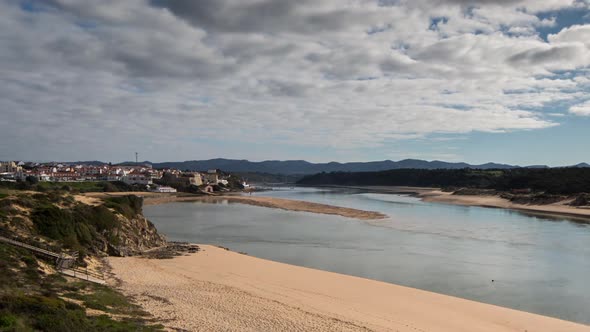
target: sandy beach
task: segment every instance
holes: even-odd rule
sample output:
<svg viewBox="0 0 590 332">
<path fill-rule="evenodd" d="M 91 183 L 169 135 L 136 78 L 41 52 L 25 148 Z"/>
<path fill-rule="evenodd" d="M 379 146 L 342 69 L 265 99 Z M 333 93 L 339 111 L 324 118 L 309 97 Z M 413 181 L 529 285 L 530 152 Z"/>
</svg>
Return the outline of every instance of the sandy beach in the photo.
<svg viewBox="0 0 590 332">
<path fill-rule="evenodd" d="M 539 215 L 556 216 L 566 216 L 586 221 L 590 221 L 590 209 L 586 208 L 582 208 L 566 205 L 569 201 L 564 201 L 556 203 L 543 205 L 534 205 L 516 204 L 498 196 L 487 195 L 454 195 L 449 192 L 445 192 L 438 190 L 419 191 L 417 194 L 423 201 L 440 203 L 497 208 L 511 209 Z"/>
<path fill-rule="evenodd" d="M 159 260 L 136 257 L 108 258 L 114 277 L 110 282 L 119 286 L 125 294 L 135 297 L 142 306 L 170 329 L 181 329 L 193 331 L 428 331 L 487 331 L 491 332 L 512 331 L 540 331 L 567 332 L 590 331 L 590 326 L 583 325 L 552 318 L 376 281 L 268 261 L 202 244 L 200 253 Z"/>
<path fill-rule="evenodd" d="M 455 195 L 451 192 L 443 192 L 440 188 L 420 187 L 396 186 L 323 186 L 330 188 L 339 188 L 365 190 L 370 192 L 390 194 L 405 194 L 417 196 L 426 202 L 442 203 L 469 206 L 475 206 L 493 208 L 499 208 L 515 210 L 530 213 L 528 214 L 551 216 L 565 216 L 582 221 L 586 221 L 590 222 L 590 208 L 578 207 L 567 205 L 571 200 L 565 200 L 557 203 L 541 205 L 523 204 L 519 204 L 513 203 L 506 199 L 493 195 Z"/>
</svg>

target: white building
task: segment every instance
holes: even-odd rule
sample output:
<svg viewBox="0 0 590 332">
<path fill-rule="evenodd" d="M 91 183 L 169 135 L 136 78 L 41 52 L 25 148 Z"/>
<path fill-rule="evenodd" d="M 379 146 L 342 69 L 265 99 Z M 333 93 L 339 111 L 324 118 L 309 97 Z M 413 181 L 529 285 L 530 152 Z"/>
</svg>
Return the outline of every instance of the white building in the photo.
<svg viewBox="0 0 590 332">
<path fill-rule="evenodd" d="M 121 181 L 122 181 L 127 184 L 136 184 L 147 185 L 151 185 L 153 182 L 150 176 L 142 175 L 144 174 L 134 174 L 132 173 L 125 176 L 121 177 Z"/>
<path fill-rule="evenodd" d="M 157 186 L 156 188 L 149 190 L 153 192 L 164 193 L 176 193 L 177 191 L 176 189 L 168 186 Z"/>
<path fill-rule="evenodd" d="M 0 173 L 16 173 L 22 171 L 22 167 L 17 165 L 14 161 L 8 161 L 10 162 L 0 163 Z"/>
<path fill-rule="evenodd" d="M 198 172 L 194 172 L 190 173 L 187 173 L 183 174 L 183 178 L 185 176 L 189 178 L 189 183 L 192 185 L 200 186 L 204 184 L 205 184 L 205 180 L 202 174 Z"/>
</svg>

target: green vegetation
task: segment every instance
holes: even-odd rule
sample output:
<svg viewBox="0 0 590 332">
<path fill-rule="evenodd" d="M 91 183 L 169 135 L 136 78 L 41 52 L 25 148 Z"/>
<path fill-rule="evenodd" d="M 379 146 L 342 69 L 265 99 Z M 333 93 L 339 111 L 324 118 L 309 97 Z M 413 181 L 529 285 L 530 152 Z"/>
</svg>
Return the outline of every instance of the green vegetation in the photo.
<svg viewBox="0 0 590 332">
<path fill-rule="evenodd" d="M 268 183 L 270 184 L 275 183 L 294 183 L 301 179 L 303 176 L 295 175 L 272 174 L 268 173 L 244 172 L 236 173 L 236 175 L 244 179 L 249 183 L 259 183 L 257 184 Z"/>
<path fill-rule="evenodd" d="M 32 181 L 26 180 L 28 181 L 10 182 L 0 182 L 0 190 L 27 190 L 44 192 L 51 191 L 62 191 L 74 193 L 95 192 L 111 192 L 134 191 L 142 189 L 136 186 L 128 185 L 123 182 L 119 181 L 74 182 L 44 182 Z"/>
<path fill-rule="evenodd" d="M 121 216 L 131 219 L 135 218 L 142 213 L 142 198 L 135 196 L 125 196 L 108 198 L 103 205 L 93 206 L 76 202 L 72 196 L 59 192 L 54 191 L 46 193 L 12 195 L 0 199 L 0 225 L 10 225 L 35 235 L 51 239 L 54 244 L 47 249 L 57 250 L 64 248 L 79 251 L 82 259 L 86 253 L 97 253 L 105 248 L 107 243 L 113 246 L 119 245 L 119 231 L 121 227 Z M 23 229 L 26 224 L 24 218 L 30 219 L 29 229 Z M 15 206 L 30 211 L 25 214 Z"/>
<path fill-rule="evenodd" d="M 105 199 L 105 206 L 113 209 L 119 213 L 129 218 L 131 218 L 141 213 L 143 204 L 143 198 L 137 196 L 131 195 L 126 196 L 112 197 Z"/>
<path fill-rule="evenodd" d="M 107 234 L 117 229 L 121 225 L 114 213 L 104 206 L 91 206 L 79 204 L 70 209 L 62 209 L 56 206 L 42 206 L 34 209 L 31 215 L 32 220 L 38 233 L 39 234 L 60 242 L 67 248 L 77 250 L 92 249 L 94 241 L 100 241 L 99 234 Z"/>
<path fill-rule="evenodd" d="M 36 259 L 28 251 L 0 243 L 0 294 L 4 293 L 15 288 L 21 288 L 31 283 L 39 283 L 39 276 L 37 272 L 38 266 Z"/>
<path fill-rule="evenodd" d="M 84 288 L 86 292 L 79 292 L 78 288 L 76 288 L 76 292 L 71 292 L 64 294 L 69 298 L 82 301 L 85 307 L 102 311 L 109 313 L 116 314 L 129 315 L 139 317 L 150 315 L 144 311 L 137 305 L 130 303 L 125 296 L 109 287 L 100 285 L 89 284 Z"/>
<path fill-rule="evenodd" d="M 520 169 L 493 170 L 459 169 L 455 170 L 443 169 L 430 170 L 418 169 L 400 169 L 377 172 L 367 172 L 347 173 L 343 172 L 323 173 L 307 176 L 300 180 L 297 184 L 310 185 L 380 185 L 403 186 L 440 187 L 461 187 L 498 190 L 499 191 L 508 191 L 518 189 L 529 189 L 533 191 L 565 195 L 590 192 L 590 168 L 568 168 L 534 169 L 518 168 Z"/>
<path fill-rule="evenodd" d="M 162 331 L 162 326 L 151 324 L 149 315 L 119 292 L 109 287 L 90 283 L 69 281 L 60 275 L 51 272 L 52 260 L 44 264 L 27 250 L 0 243 L 0 332 L 9 331 Z M 122 217 L 133 218 L 141 215 L 142 199 L 133 195 L 109 198 L 103 205 L 94 206 L 77 202 L 72 195 L 65 193 L 62 189 L 33 194 L 5 188 L 0 197 L 0 231 L 8 236 L 18 235 L 18 240 L 58 252 L 62 247 L 80 251 L 80 264 L 84 266 L 83 257 L 88 253 L 102 254 L 106 251 L 116 250 L 120 240 L 129 234 L 121 233 L 124 226 L 134 225 L 132 221 L 127 221 Z M 86 308 L 96 310 L 91 315 L 87 315 Z"/>
<path fill-rule="evenodd" d="M 226 188 L 233 189 L 241 190 L 245 188 L 244 187 L 242 183 L 243 182 L 241 178 L 235 175 L 229 175 L 227 179 L 228 183 L 226 187 Z"/>
<path fill-rule="evenodd" d="M 62 277 L 56 274 L 46 275 L 39 268 L 37 261 L 28 251 L 0 243 L 0 331 L 157 331 L 161 331 L 162 327 L 158 325 L 150 325 L 146 318 L 147 314 L 136 305 L 131 303 L 120 293 L 107 287 L 84 282 L 68 282 Z M 104 315 L 92 316 L 87 316 L 85 308 L 75 303 L 69 299 L 80 300 L 87 307 L 103 311 Z M 123 317 L 119 321 L 112 318 L 106 314 L 115 314 Z"/>
</svg>

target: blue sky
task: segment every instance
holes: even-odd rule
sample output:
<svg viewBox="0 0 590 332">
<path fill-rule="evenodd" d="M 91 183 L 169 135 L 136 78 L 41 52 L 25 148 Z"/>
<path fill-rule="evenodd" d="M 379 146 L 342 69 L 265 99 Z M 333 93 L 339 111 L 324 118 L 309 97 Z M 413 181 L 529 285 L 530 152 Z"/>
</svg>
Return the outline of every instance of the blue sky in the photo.
<svg viewBox="0 0 590 332">
<path fill-rule="evenodd" d="M 0 122 L 0 160 L 130 160 L 137 150 L 142 159 L 155 161 L 204 159 L 220 157 L 256 160 L 303 159 L 317 162 L 419 159 L 482 163 L 490 161 L 522 165 L 545 164 L 554 166 L 590 162 L 590 55 L 590 0 L 505 0 L 500 6 L 485 0 L 314 1 L 260 0 L 205 0 L 190 2 L 175 0 L 92 1 L 88 0 L 10 0 L 0 3 L 0 109 L 4 121 Z"/>
</svg>

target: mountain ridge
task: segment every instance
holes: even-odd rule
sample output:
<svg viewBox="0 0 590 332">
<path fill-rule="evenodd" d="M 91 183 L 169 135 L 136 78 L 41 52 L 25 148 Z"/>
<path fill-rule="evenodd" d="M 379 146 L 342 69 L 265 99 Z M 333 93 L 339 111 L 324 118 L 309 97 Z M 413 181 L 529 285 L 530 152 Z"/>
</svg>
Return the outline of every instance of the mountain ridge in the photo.
<svg viewBox="0 0 590 332">
<path fill-rule="evenodd" d="M 490 162 L 482 164 L 470 164 L 462 162 L 448 162 L 436 160 L 430 161 L 415 159 L 405 159 L 397 161 L 388 160 L 364 162 L 349 162 L 343 163 L 337 162 L 317 163 L 313 163 L 303 160 L 270 160 L 254 162 L 243 159 L 232 159 L 217 158 L 206 160 L 193 160 L 181 162 L 173 162 L 151 163 L 154 168 L 176 168 L 184 170 L 195 170 L 220 169 L 230 172 L 252 172 L 274 174 L 286 174 L 290 175 L 305 174 L 312 174 L 324 172 L 367 172 L 406 168 L 427 169 L 459 169 L 463 168 L 484 169 L 502 169 L 521 168 L 521 166 Z M 537 168 L 548 168 L 548 166 L 543 165 L 531 166 Z M 579 164 L 572 167 L 583 167 Z"/>
<path fill-rule="evenodd" d="M 538 165 L 522 166 L 490 162 L 482 164 L 471 164 L 463 162 L 448 162 L 437 160 L 428 161 L 417 159 L 405 159 L 397 161 L 387 160 L 363 162 L 348 162 L 342 163 L 338 162 L 314 163 L 303 160 L 277 160 L 251 161 L 244 159 L 215 158 L 204 160 L 191 160 L 176 162 L 155 162 L 145 161 L 136 163 L 129 161 L 119 163 L 115 165 L 143 165 L 148 164 L 155 168 L 173 168 L 192 171 L 202 171 L 210 169 L 220 169 L 227 172 L 244 173 L 259 173 L 293 175 L 304 175 L 325 172 L 370 172 L 409 168 L 420 169 L 460 169 L 464 168 L 481 169 L 503 169 L 526 168 L 552 168 L 545 165 Z M 589 163 L 581 163 L 564 167 L 590 167 Z M 102 162 L 94 161 L 92 163 L 97 164 Z"/>
</svg>

